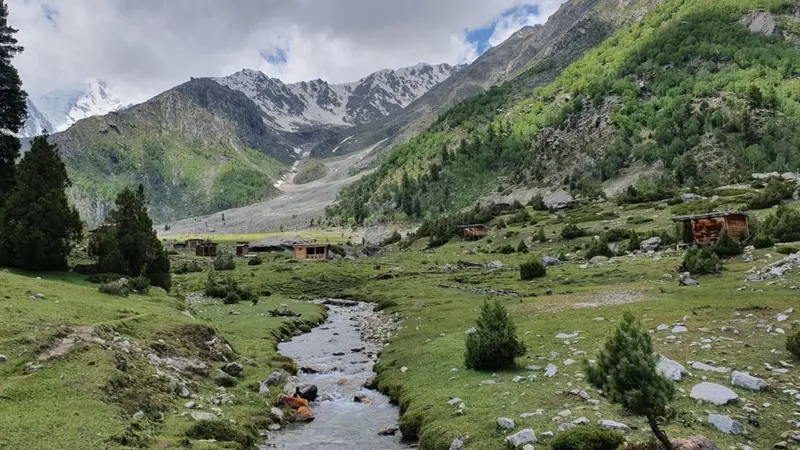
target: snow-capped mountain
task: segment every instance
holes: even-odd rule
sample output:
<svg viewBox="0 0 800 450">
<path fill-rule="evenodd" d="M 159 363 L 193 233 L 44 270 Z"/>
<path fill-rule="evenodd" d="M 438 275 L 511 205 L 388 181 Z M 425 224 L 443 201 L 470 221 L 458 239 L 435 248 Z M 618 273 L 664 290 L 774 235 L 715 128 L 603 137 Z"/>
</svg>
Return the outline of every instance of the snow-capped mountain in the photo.
<svg viewBox="0 0 800 450">
<path fill-rule="evenodd" d="M 278 79 L 271 78 L 258 71 L 246 69 L 229 76 L 213 79 L 218 83 L 245 94 L 259 106 L 271 120 L 273 125 L 284 131 L 296 131 L 304 126 L 325 125 L 351 126 L 367 123 L 400 110 L 461 69 L 447 64 L 432 65 L 420 64 L 395 70 L 386 69 L 374 73 L 356 82 L 341 84 L 330 84 L 322 80 L 306 81 L 287 85 Z"/>
<path fill-rule="evenodd" d="M 36 106 L 29 97 L 27 100 L 27 107 L 28 117 L 23 127 L 19 133 L 21 137 L 32 137 L 40 135 L 45 131 L 52 132 L 54 128 L 53 124 L 38 110 Z"/>
<path fill-rule="evenodd" d="M 91 116 L 102 115 L 119 110 L 125 107 L 109 86 L 103 80 L 91 79 L 81 89 L 55 91 L 29 100 L 28 105 L 29 118 L 20 134 L 25 137 L 35 136 L 41 132 L 40 124 L 44 122 L 49 132 L 57 132 L 64 131 L 77 121 Z"/>
</svg>

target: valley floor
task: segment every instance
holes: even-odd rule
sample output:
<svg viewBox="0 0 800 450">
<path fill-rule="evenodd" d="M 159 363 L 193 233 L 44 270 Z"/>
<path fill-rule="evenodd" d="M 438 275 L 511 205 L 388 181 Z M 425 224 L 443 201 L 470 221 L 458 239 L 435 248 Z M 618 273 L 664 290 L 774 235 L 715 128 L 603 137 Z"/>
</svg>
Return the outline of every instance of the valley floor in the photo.
<svg viewBox="0 0 800 450">
<path fill-rule="evenodd" d="M 490 254 L 485 252 L 500 245 L 529 242 L 539 226 L 523 225 L 492 231 L 488 239 L 471 243 L 455 240 L 435 250 L 425 250 L 423 240 L 406 250 L 394 249 L 374 258 L 354 255 L 337 261 L 299 263 L 286 254 L 264 254 L 264 265 L 250 267 L 240 258 L 235 271 L 220 273 L 265 294 L 258 304 L 225 305 L 202 296 L 206 272 L 175 275 L 173 297 L 157 291 L 123 299 L 101 295 L 93 285 L 71 275 L 32 276 L 0 272 L 0 352 L 9 359 L 0 365 L 0 449 L 107 448 L 146 446 L 172 449 L 190 440 L 185 433 L 194 424 L 180 395 L 181 385 L 197 396 L 202 411 L 219 408 L 218 416 L 235 421 L 246 434 L 268 423 L 272 396 L 259 396 L 257 386 L 276 368 L 292 366 L 275 352 L 275 341 L 320 320 L 324 310 L 305 300 L 339 297 L 369 301 L 401 321 L 401 329 L 391 337 L 376 366 L 379 388 L 399 403 L 402 414 L 398 424 L 406 437 L 419 437 L 422 450 L 447 450 L 456 437 L 465 441 L 467 450 L 503 449 L 506 434 L 531 427 L 547 447 L 546 431 L 556 432 L 566 424 L 607 419 L 627 424 L 629 441 L 649 440 L 649 430 L 643 419 L 627 415 L 586 383 L 581 366 L 583 358 L 593 358 L 627 309 L 633 311 L 652 332 L 656 352 L 684 365 L 692 373 L 676 383 L 675 415 L 663 427 L 671 438 L 705 435 L 722 448 L 768 448 L 784 440 L 790 449 L 800 445 L 780 435 L 797 430 L 799 418 L 800 363 L 785 350 L 785 336 L 800 327 L 798 292 L 800 268 L 766 281 L 745 281 L 751 273 L 786 257 L 774 249 L 751 250 L 726 262 L 722 275 L 698 277 L 700 287 L 680 287 L 676 272 L 683 253 L 670 249 L 648 254 L 635 254 L 591 265 L 576 256 L 577 241 L 563 241 L 556 235 L 565 222 L 537 213 L 549 242 L 529 245 L 530 253 Z M 466 370 L 464 364 L 465 332 L 474 325 L 482 302 L 499 298 L 509 310 L 528 349 L 517 370 L 494 373 Z M 162 358 L 194 358 L 215 370 L 222 365 L 202 343 L 210 338 L 208 327 L 227 340 L 245 366 L 245 380 L 224 392 L 231 397 L 214 406 L 221 393 L 210 379 L 148 363 L 147 352 Z M 641 231 L 668 227 L 669 211 L 604 205 L 580 226 L 596 232 L 633 223 L 625 216 L 646 217 L 654 221 L 632 226 Z M 699 403 L 689 396 L 694 386 L 704 380 L 730 387 L 739 395 L 738 403 L 721 406 Z M 570 260 L 534 282 L 521 282 L 516 266 L 529 259 L 566 253 Z M 731 386 L 731 374 L 691 368 L 691 361 L 749 372 L 771 384 L 770 391 L 754 392 Z M 747 435 L 726 435 L 707 424 L 708 413 L 724 414 L 743 424 Z M 154 384 L 156 369 L 179 379 L 177 394 L 164 391 L 170 379 Z M 303 314 L 301 320 L 270 317 L 268 310 L 286 308 Z M 515 430 L 502 433 L 495 424 L 498 416 L 516 420 Z M 195 259 L 208 268 L 211 262 L 181 253 L 172 264 Z M 196 448 L 228 448 L 220 443 L 194 441 Z M 447 402 L 456 396 L 464 402 L 463 411 Z M 587 216 L 585 209 L 566 212 L 567 217 Z M 545 366 L 558 367 L 555 376 L 544 376 Z M 127 371 L 119 370 L 119 358 L 127 360 Z"/>
</svg>

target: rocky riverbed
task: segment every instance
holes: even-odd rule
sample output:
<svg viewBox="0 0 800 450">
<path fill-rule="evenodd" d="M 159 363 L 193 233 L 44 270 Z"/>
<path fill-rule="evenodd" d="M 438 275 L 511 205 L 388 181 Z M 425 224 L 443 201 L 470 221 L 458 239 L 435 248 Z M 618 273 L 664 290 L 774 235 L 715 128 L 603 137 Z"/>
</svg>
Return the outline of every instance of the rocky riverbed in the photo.
<svg viewBox="0 0 800 450">
<path fill-rule="evenodd" d="M 400 434 L 396 426 L 400 411 L 385 396 L 366 387 L 374 376 L 373 365 L 381 348 L 400 323 L 393 318 L 373 312 L 372 306 L 364 303 L 326 300 L 329 311 L 328 319 L 324 324 L 279 346 L 280 353 L 294 359 L 301 369 L 298 375 L 290 380 L 285 389 L 286 393 L 294 393 L 296 387 L 308 384 L 318 386 L 318 398 L 309 405 L 314 415 L 314 421 L 292 424 L 274 434 L 262 449 L 319 449 L 334 450 L 339 449 L 388 450 L 410 448 L 414 446 L 402 442 Z"/>
</svg>

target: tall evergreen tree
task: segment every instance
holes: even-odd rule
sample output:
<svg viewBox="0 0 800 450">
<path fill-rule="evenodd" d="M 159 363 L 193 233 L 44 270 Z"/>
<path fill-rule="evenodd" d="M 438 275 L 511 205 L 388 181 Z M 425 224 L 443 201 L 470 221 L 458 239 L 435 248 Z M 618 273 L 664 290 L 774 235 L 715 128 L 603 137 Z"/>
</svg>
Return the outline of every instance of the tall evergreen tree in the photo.
<svg viewBox="0 0 800 450">
<path fill-rule="evenodd" d="M 116 208 L 108 217 L 109 226 L 103 229 L 93 237 L 90 243 L 90 255 L 96 257 L 101 271 L 117 273 L 135 277 L 144 276 L 148 278 L 151 284 L 169 290 L 171 286 L 170 263 L 166 252 L 158 238 L 147 210 L 143 186 L 140 184 L 137 191 L 127 188 L 118 194 L 116 201 Z"/>
<path fill-rule="evenodd" d="M 68 254 L 81 237 L 82 226 L 77 210 L 69 204 L 65 191 L 71 184 L 65 167 L 58 154 L 56 146 L 48 142 L 47 135 L 36 137 L 33 142 L 31 150 L 25 154 L 17 168 L 14 185 L 0 214 L 0 264 L 36 271 L 60 270 L 66 268 Z"/>
<path fill-rule="evenodd" d="M 0 0 L 0 207 L 13 185 L 15 166 L 15 162 L 19 155 L 20 145 L 18 138 L 14 136 L 24 124 L 27 115 L 26 94 L 22 89 L 19 74 L 11 63 L 11 58 L 23 50 L 14 37 L 17 30 L 7 25 L 8 10 L 5 0 Z"/>
</svg>

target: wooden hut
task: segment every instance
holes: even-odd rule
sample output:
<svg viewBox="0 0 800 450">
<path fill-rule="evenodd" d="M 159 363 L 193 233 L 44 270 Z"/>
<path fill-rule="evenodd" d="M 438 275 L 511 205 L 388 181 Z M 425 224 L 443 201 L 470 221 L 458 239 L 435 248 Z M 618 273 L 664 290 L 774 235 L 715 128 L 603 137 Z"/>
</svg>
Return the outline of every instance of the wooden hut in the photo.
<svg viewBox="0 0 800 450">
<path fill-rule="evenodd" d="M 187 244 L 184 242 L 178 242 L 173 244 L 173 249 L 177 251 L 187 250 Z"/>
<path fill-rule="evenodd" d="M 478 240 L 483 238 L 487 236 L 488 232 L 487 227 L 482 224 L 475 224 L 471 225 L 464 225 L 460 226 L 463 240 Z"/>
<path fill-rule="evenodd" d="M 309 244 L 296 244 L 293 246 L 296 260 L 327 260 L 330 246 L 330 244 L 320 244 L 313 243 Z"/>
<path fill-rule="evenodd" d="M 195 250 L 196 252 L 196 256 L 207 257 L 217 257 L 217 250 L 218 244 L 211 242 L 203 242 L 196 245 Z"/>
<path fill-rule="evenodd" d="M 197 246 L 206 242 L 206 240 L 204 239 L 200 239 L 194 238 L 196 239 L 188 239 L 185 241 L 186 247 L 189 250 L 195 250 Z"/>
<path fill-rule="evenodd" d="M 249 253 L 249 242 L 237 242 L 236 247 L 236 256 L 238 257 L 242 257 Z"/>
<path fill-rule="evenodd" d="M 675 217 L 671 220 L 676 224 L 678 240 L 688 244 L 713 244 L 717 242 L 722 231 L 726 230 L 731 237 L 738 240 L 746 239 L 749 235 L 748 214 L 740 212 L 715 212 L 713 213 Z"/>
</svg>

